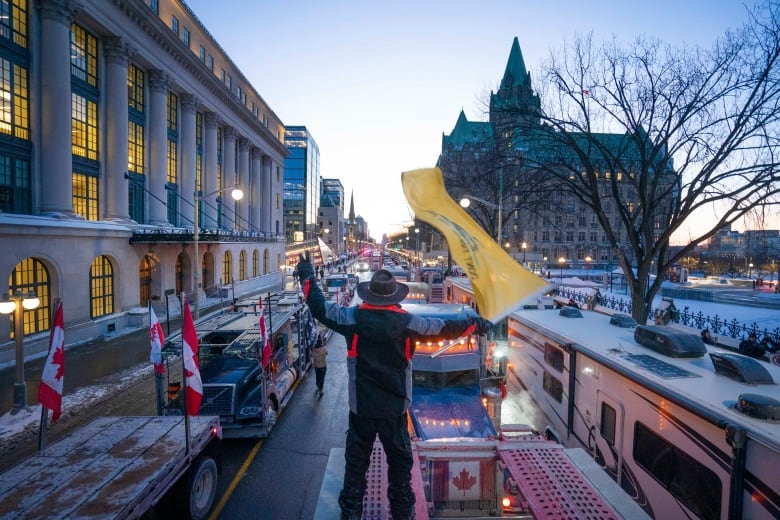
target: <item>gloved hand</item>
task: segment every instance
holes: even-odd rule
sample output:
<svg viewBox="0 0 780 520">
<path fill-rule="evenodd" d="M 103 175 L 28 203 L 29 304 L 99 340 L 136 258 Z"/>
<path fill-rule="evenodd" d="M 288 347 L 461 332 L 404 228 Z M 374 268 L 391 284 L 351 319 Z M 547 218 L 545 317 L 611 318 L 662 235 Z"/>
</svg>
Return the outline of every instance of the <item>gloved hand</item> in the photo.
<svg viewBox="0 0 780 520">
<path fill-rule="evenodd" d="M 480 317 L 475 317 L 470 320 L 475 326 L 475 332 L 480 335 L 487 334 L 493 328 L 494 324 L 490 321 Z"/>
<path fill-rule="evenodd" d="M 316 279 L 315 269 L 307 255 L 305 257 L 302 253 L 299 257 L 299 261 L 297 267 L 299 279 L 302 282 L 308 279 Z"/>
</svg>

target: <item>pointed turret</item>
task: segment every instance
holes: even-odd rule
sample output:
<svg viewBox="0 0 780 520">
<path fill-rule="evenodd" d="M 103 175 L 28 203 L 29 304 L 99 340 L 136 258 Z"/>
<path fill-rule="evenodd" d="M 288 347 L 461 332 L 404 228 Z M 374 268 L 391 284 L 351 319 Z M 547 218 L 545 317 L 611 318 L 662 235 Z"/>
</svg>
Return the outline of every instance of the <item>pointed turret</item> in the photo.
<svg viewBox="0 0 780 520">
<path fill-rule="evenodd" d="M 513 41 L 504 75 L 501 82 L 501 88 L 511 88 L 514 86 L 522 86 L 525 82 L 528 75 L 520 47 L 518 38 L 516 36 Z"/>
</svg>

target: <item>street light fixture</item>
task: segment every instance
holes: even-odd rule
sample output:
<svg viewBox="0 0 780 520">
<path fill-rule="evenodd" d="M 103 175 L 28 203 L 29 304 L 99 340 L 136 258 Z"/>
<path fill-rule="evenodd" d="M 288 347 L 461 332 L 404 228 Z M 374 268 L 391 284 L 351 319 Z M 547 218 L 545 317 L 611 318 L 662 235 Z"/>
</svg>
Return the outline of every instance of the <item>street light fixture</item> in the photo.
<svg viewBox="0 0 780 520">
<path fill-rule="evenodd" d="M 193 270 L 194 278 L 193 311 L 195 321 L 199 318 L 199 293 L 201 282 L 201 274 L 202 266 L 199 253 L 199 205 L 201 198 L 207 198 L 219 194 L 231 189 L 231 196 L 235 201 L 242 200 L 244 192 L 236 186 L 216 190 L 203 196 L 199 190 L 194 191 L 194 214 L 193 223 L 194 229 L 193 236 L 195 265 Z"/>
<path fill-rule="evenodd" d="M 40 305 L 40 301 L 32 290 L 25 296 L 21 290 L 17 290 L 13 296 L 9 298 L 7 293 L 3 295 L 3 299 L 0 302 L 0 313 L 8 315 L 13 313 L 15 349 L 15 382 L 13 390 L 13 406 L 12 415 L 27 409 L 26 384 L 24 378 L 24 353 L 23 348 L 24 322 L 23 311 L 36 309 Z"/>
<path fill-rule="evenodd" d="M 465 195 L 459 202 L 460 206 L 464 208 L 464 209 L 470 207 L 472 199 L 492 209 L 497 210 L 498 214 L 497 221 L 497 233 L 496 240 L 500 245 L 502 237 L 502 206 L 500 197 L 498 204 L 493 203 L 472 195 Z"/>
<path fill-rule="evenodd" d="M 586 256 L 584 260 L 585 262 L 585 274 L 586 280 L 589 280 L 589 270 L 590 262 L 592 261 L 592 257 L 588 256 Z"/>
<path fill-rule="evenodd" d="M 563 256 L 559 258 L 558 261 L 560 265 L 560 280 L 562 284 L 563 276 L 563 267 L 566 261 L 565 256 L 564 258 Z"/>
<path fill-rule="evenodd" d="M 525 265 L 526 261 L 526 254 L 527 244 L 526 242 L 522 242 L 521 246 L 523 254 L 523 265 Z"/>
</svg>

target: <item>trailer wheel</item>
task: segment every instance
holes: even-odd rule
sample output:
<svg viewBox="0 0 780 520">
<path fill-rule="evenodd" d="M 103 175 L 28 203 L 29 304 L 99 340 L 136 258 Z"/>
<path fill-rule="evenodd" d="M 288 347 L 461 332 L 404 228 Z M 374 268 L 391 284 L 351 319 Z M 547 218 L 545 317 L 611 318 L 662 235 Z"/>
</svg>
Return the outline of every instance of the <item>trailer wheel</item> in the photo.
<svg viewBox="0 0 780 520">
<path fill-rule="evenodd" d="M 217 465 L 213 458 L 205 456 L 197 458 L 190 469 L 184 490 L 184 496 L 187 506 L 187 518 L 191 520 L 201 520 L 206 518 L 213 504 L 216 495 L 218 474 Z"/>
</svg>

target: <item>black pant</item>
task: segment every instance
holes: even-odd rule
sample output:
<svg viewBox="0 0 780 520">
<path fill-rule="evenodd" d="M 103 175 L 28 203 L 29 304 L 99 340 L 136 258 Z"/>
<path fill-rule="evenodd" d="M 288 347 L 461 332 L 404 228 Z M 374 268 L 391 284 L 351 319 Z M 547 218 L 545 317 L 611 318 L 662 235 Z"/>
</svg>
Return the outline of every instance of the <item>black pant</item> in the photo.
<svg viewBox="0 0 780 520">
<path fill-rule="evenodd" d="M 315 367 L 315 371 L 316 385 L 318 390 L 321 391 L 323 390 L 325 375 L 326 375 L 327 367 Z"/>
<path fill-rule="evenodd" d="M 378 434 L 386 455 L 388 466 L 388 495 L 392 517 L 396 520 L 413 518 L 415 498 L 411 485 L 411 472 L 413 465 L 413 458 L 408 430 L 406 413 L 398 417 L 379 419 L 366 418 L 350 412 L 349 417 L 349 430 L 347 434 L 345 454 L 346 463 L 343 487 L 339 499 L 339 504 L 344 512 L 355 513 L 359 518 L 363 509 L 363 497 L 367 486 L 366 472 L 370 464 L 370 457 L 375 439 Z"/>
</svg>

